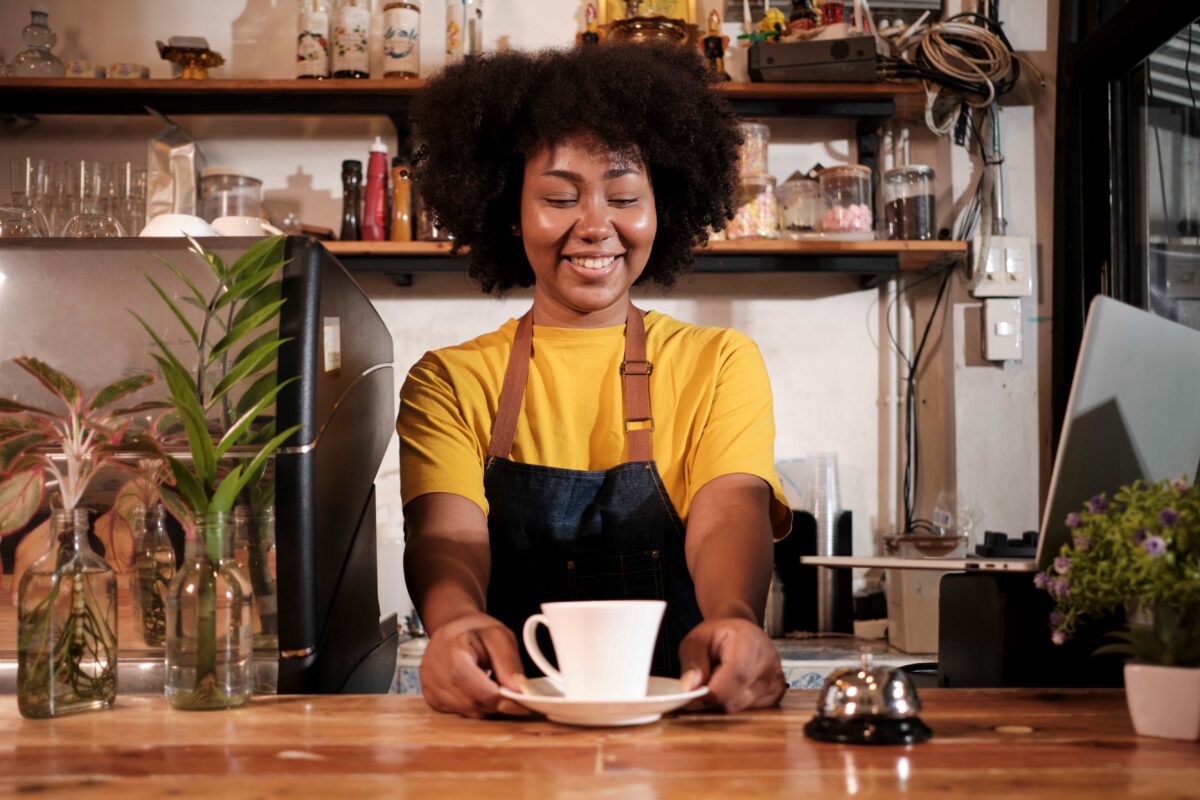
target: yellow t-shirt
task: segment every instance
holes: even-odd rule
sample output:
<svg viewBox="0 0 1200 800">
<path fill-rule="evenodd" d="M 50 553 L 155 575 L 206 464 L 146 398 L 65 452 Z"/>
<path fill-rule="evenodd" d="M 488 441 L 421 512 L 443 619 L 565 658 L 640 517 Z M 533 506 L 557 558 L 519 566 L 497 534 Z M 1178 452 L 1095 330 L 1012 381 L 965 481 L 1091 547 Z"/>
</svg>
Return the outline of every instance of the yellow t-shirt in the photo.
<svg viewBox="0 0 1200 800">
<path fill-rule="evenodd" d="M 762 477 L 772 488 L 771 523 L 777 539 L 790 530 L 791 516 L 773 463 L 774 424 L 769 380 L 760 352 L 750 339 L 736 330 L 691 326 L 654 311 L 645 316 L 648 360 L 654 364 L 650 380 L 654 458 L 671 501 L 685 524 L 695 493 L 710 480 L 727 474 L 744 473 Z M 489 507 L 484 494 L 484 462 L 517 324 L 514 318 L 495 331 L 460 345 L 430 352 L 413 366 L 401 391 L 397 428 L 400 438 L 402 503 L 431 492 L 455 493 L 476 502 L 486 515 Z M 535 326 L 529 374 L 510 459 L 522 463 L 576 470 L 606 470 L 626 460 L 622 382 L 618 369 L 624 353 L 624 325 L 593 330 Z"/>
</svg>

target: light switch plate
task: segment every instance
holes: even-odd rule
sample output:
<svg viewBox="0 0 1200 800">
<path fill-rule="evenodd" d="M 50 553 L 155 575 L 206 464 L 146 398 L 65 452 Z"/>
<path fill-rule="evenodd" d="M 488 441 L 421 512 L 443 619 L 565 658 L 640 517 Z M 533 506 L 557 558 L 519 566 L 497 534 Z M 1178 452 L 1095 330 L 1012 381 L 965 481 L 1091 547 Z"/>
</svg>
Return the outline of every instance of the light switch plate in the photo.
<svg viewBox="0 0 1200 800">
<path fill-rule="evenodd" d="M 977 267 L 972 283 L 971 292 L 976 298 L 997 297 L 1032 297 L 1033 287 L 1032 243 L 1028 237 L 1016 236 L 993 236 L 988 239 L 988 252 L 976 261 Z M 972 241 L 973 253 L 979 253 L 984 241 L 979 236 Z"/>
<path fill-rule="evenodd" d="M 983 323 L 984 327 L 983 343 L 985 359 L 991 361 L 1021 360 L 1022 356 L 1021 300 L 1016 298 L 989 298 L 984 301 Z"/>
</svg>

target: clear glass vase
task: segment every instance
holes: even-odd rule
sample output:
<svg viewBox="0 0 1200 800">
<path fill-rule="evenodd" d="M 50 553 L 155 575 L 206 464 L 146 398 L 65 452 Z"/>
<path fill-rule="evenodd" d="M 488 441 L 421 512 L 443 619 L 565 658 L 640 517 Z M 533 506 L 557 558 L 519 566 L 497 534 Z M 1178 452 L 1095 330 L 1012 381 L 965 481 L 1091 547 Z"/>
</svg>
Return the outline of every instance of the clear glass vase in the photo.
<svg viewBox="0 0 1200 800">
<path fill-rule="evenodd" d="M 51 548 L 31 565 L 21 578 L 18 590 L 18 708 L 28 718 L 49 718 L 82 711 L 105 709 L 114 704 L 117 688 L 116 576 L 107 563 L 91 549 L 88 540 L 88 514 L 85 509 L 53 511 Z"/>
<path fill-rule="evenodd" d="M 278 657 L 278 626 L 275 553 L 275 514 L 273 505 L 258 509 L 241 506 L 234 509 L 232 516 L 233 526 L 234 558 L 251 583 L 254 597 L 252 616 L 253 634 L 253 645 L 255 652 L 273 659 Z"/>
<path fill-rule="evenodd" d="M 253 664 L 252 589 L 248 580 L 233 558 L 229 515 L 221 511 L 204 515 L 196 520 L 194 532 L 187 542 L 184 560 L 171 583 L 167 596 L 167 623 L 165 695 L 170 704 L 178 709 L 195 710 L 231 708 L 245 704 L 252 694 Z"/>
<path fill-rule="evenodd" d="M 169 586 L 176 572 L 175 552 L 166 529 L 164 508 L 160 503 L 148 508 L 140 506 L 135 509 L 133 527 L 134 547 L 133 570 L 130 576 L 131 605 L 134 625 L 144 643 L 152 647 L 163 647 L 166 642 L 166 602 Z"/>
<path fill-rule="evenodd" d="M 57 42 L 57 37 L 48 25 L 48 12 L 43 8 L 34 7 L 31 11 L 31 23 L 22 30 L 22 38 L 26 45 L 26 49 L 16 55 L 9 69 L 13 76 L 24 77 L 62 77 L 65 73 L 65 65 L 50 51 Z"/>
</svg>

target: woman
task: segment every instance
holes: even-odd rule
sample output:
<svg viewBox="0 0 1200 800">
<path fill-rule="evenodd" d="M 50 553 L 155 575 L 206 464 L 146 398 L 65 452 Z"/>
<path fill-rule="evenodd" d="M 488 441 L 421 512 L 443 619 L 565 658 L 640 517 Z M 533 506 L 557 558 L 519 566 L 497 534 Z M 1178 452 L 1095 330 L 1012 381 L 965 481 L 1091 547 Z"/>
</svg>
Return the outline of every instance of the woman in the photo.
<svg viewBox="0 0 1200 800">
<path fill-rule="evenodd" d="M 502 53 L 453 65 L 431 81 L 413 111 L 426 140 L 415 174 L 419 192 L 460 245 L 469 246 L 470 272 L 487 292 L 534 286 L 531 313 L 473 341 L 427 354 L 412 368 L 400 395 L 401 481 L 407 537 L 405 568 L 410 593 L 431 637 L 421 668 L 422 690 L 431 707 L 472 717 L 522 711 L 501 698 L 498 687 L 522 688 L 525 666 L 515 633 L 540 603 L 553 600 L 658 597 L 668 601 L 653 673 L 680 676 L 685 690 L 707 683 L 710 704 L 730 711 L 776 704 L 786 688 L 778 657 L 760 624 L 771 568 L 773 535 L 786 535 L 791 521 L 773 466 L 773 422 L 769 384 L 760 354 L 750 340 L 735 331 L 692 326 L 631 305 L 630 287 L 642 281 L 668 286 L 692 263 L 692 248 L 732 216 L 739 140 L 735 115 L 707 85 L 699 57 L 680 48 L 609 45 L 538 54 Z"/>
</svg>

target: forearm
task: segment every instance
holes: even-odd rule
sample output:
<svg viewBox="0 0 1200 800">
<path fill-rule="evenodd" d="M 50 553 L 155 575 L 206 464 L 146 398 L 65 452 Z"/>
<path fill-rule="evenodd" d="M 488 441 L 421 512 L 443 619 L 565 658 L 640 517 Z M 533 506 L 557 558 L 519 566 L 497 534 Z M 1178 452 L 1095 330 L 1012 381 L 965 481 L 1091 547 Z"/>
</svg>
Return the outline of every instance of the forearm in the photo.
<svg viewBox="0 0 1200 800">
<path fill-rule="evenodd" d="M 426 535 L 411 537 L 405 548 L 404 563 L 406 583 L 411 597 L 425 627 L 431 634 L 444 625 L 469 614 L 486 612 L 486 595 L 490 566 L 486 551 L 480 555 L 478 545 Z"/>
<path fill-rule="evenodd" d="M 768 510 L 769 489 L 761 479 L 746 475 L 728 475 L 711 481 L 698 493 L 688 520 L 686 544 L 687 559 L 701 613 L 705 619 L 738 618 L 761 624 L 768 590 L 773 560 L 773 549 Z"/>
</svg>

